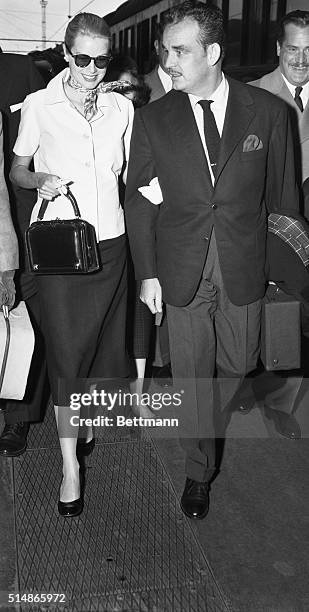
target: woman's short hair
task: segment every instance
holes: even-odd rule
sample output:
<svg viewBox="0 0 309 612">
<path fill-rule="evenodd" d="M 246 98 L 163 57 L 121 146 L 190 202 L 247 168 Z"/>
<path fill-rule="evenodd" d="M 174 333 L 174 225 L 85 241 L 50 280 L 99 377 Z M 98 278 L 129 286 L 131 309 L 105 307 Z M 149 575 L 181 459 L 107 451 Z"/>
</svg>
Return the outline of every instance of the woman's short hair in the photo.
<svg viewBox="0 0 309 612">
<path fill-rule="evenodd" d="M 73 47 L 75 40 L 78 35 L 86 35 L 94 37 L 101 37 L 111 39 L 111 33 L 109 28 L 104 19 L 95 14 L 89 13 L 79 13 L 70 21 L 67 27 L 64 41 L 67 48 L 70 49 Z"/>
</svg>

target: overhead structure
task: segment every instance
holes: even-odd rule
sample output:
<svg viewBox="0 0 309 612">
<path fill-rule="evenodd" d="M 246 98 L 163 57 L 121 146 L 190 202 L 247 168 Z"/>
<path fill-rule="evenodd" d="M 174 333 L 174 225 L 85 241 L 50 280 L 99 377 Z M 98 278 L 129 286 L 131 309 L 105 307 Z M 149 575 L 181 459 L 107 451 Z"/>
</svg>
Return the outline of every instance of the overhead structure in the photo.
<svg viewBox="0 0 309 612">
<path fill-rule="evenodd" d="M 41 21 L 42 41 L 42 49 L 46 49 L 46 7 L 48 3 L 48 0 L 40 0 L 41 8 Z"/>
</svg>

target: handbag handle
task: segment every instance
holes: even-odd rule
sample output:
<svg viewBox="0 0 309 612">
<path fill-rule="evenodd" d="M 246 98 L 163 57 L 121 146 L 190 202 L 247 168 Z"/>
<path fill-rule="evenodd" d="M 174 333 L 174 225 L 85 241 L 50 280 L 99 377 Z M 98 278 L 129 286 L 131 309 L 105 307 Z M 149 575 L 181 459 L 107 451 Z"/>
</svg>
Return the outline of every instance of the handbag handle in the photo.
<svg viewBox="0 0 309 612">
<path fill-rule="evenodd" d="M 74 212 L 76 218 L 80 218 L 81 216 L 79 208 L 76 200 L 69 187 L 70 186 L 66 186 L 66 190 L 68 190 L 64 194 L 69 200 L 71 202 Z M 50 201 L 45 199 L 43 199 L 38 214 L 37 220 L 41 221 L 43 218 L 47 208 Z"/>
<path fill-rule="evenodd" d="M 10 327 L 9 316 L 8 307 L 4 305 L 3 304 L 2 309 L 4 318 L 6 326 L 6 340 L 3 358 L 1 367 L 0 376 L 0 391 L 1 393 L 6 368 L 9 350 L 10 342 Z"/>
</svg>

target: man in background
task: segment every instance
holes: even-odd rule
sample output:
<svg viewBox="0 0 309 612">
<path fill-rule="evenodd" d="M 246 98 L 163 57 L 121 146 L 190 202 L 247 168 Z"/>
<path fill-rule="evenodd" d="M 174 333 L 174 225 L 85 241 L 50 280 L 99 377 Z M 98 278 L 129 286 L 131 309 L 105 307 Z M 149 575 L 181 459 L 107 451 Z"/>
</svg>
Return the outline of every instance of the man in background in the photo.
<svg viewBox="0 0 309 612">
<path fill-rule="evenodd" d="M 164 67 L 164 55 L 162 45 L 162 28 L 160 24 L 158 24 L 157 29 L 157 34 L 156 38 L 154 42 L 154 46 L 157 58 L 158 64 L 149 74 L 145 75 L 145 81 L 151 89 L 151 96 L 149 102 L 152 102 L 160 98 L 167 93 L 172 89 L 172 80 L 168 73 Z"/>
<path fill-rule="evenodd" d="M 306 200 L 303 191 L 303 184 L 309 176 L 309 31 L 309 11 L 295 10 L 284 16 L 279 24 L 277 40 L 277 54 L 279 58 L 279 66 L 275 70 L 250 84 L 264 89 L 276 95 L 285 101 L 288 105 L 293 134 L 296 175 L 304 205 Z M 284 375 L 280 378 L 272 373 L 259 373 L 254 379 L 247 380 L 243 392 L 243 397 L 239 396 L 240 410 L 245 413 L 249 411 L 249 407 L 255 397 L 264 399 L 265 416 L 272 420 L 278 433 L 283 436 L 292 439 L 297 439 L 301 437 L 300 427 L 293 413 L 302 378 L 298 377 L 288 377 Z M 303 207 L 305 216 L 309 219 L 308 204 Z M 302 307 L 303 317 L 305 308 Z"/>
<path fill-rule="evenodd" d="M 277 43 L 277 54 L 279 58 L 279 65 L 277 69 L 250 84 L 267 90 L 281 98 L 288 104 L 294 139 L 294 147 L 297 177 L 300 187 L 309 176 L 309 52 L 309 11 L 296 10 L 289 13 L 281 19 L 278 30 Z M 304 214 L 309 219 L 309 209 Z"/>
</svg>

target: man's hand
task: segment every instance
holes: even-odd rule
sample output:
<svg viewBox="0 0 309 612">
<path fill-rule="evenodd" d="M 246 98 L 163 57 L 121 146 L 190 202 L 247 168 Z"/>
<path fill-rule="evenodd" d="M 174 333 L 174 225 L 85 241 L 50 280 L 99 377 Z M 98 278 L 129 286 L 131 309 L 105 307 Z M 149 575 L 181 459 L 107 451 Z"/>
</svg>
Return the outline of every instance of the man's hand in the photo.
<svg viewBox="0 0 309 612">
<path fill-rule="evenodd" d="M 10 309 L 13 305 L 15 300 L 15 286 L 13 278 L 15 270 L 9 270 L 11 271 L 0 272 L 0 307 L 2 308 L 3 305 L 7 305 Z"/>
<path fill-rule="evenodd" d="M 153 314 L 160 313 L 162 312 L 162 293 L 161 286 L 157 277 L 150 279 L 146 279 L 142 281 L 141 285 L 140 298 L 143 303 L 145 303 Z"/>
<path fill-rule="evenodd" d="M 51 200 L 58 196 L 59 196 L 59 177 L 51 174 L 38 172 L 36 175 L 37 180 L 38 192 L 40 197 L 47 200 Z"/>
</svg>

